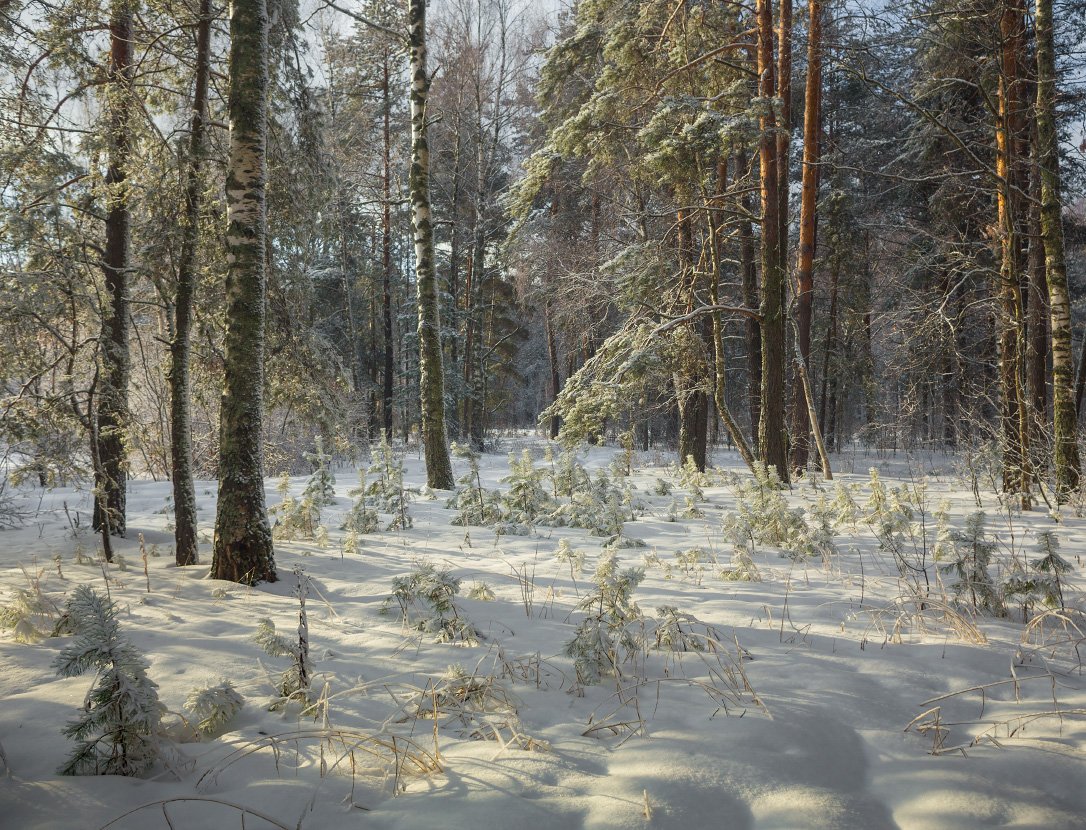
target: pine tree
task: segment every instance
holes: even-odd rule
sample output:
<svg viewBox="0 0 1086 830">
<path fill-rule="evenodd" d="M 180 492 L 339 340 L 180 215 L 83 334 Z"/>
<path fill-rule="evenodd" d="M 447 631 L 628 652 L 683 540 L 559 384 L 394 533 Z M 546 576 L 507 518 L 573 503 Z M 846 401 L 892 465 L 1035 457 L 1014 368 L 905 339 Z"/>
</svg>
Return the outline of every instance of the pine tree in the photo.
<svg viewBox="0 0 1086 830">
<path fill-rule="evenodd" d="M 130 257 L 130 225 L 128 168 L 131 151 L 131 125 L 133 109 L 133 17 L 135 10 L 132 0 L 113 0 L 110 21 L 110 57 L 105 96 L 109 157 L 105 182 L 106 196 L 105 244 L 102 259 L 108 303 L 102 314 L 100 370 L 96 393 L 97 406 L 92 433 L 96 493 L 93 527 L 105 534 L 124 536 L 126 528 L 126 485 L 128 472 L 126 442 L 129 420 L 128 389 L 131 372 L 129 346 L 129 301 L 132 280 Z M 108 558 L 110 551 L 108 539 L 104 542 Z"/>
<path fill-rule="evenodd" d="M 58 771 L 66 775 L 98 774 L 139 775 L 147 771 L 160 755 L 156 735 L 164 708 L 159 702 L 155 684 L 146 676 L 147 662 L 120 631 L 114 603 L 86 585 L 79 585 L 67 604 L 67 626 L 75 632 L 75 639 L 52 663 L 60 676 L 77 677 L 92 668 L 98 672 L 95 684 L 87 695 L 83 714 L 65 727 L 64 734 L 77 742 L 76 748 Z"/>
</svg>

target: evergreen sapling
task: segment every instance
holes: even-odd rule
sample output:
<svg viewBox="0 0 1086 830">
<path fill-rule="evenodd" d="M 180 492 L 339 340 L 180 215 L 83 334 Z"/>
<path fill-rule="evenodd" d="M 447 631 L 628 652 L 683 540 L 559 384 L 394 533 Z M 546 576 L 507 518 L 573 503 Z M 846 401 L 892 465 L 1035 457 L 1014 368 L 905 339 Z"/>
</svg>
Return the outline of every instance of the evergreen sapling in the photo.
<svg viewBox="0 0 1086 830">
<path fill-rule="evenodd" d="M 95 683 L 87 694 L 81 715 L 63 729 L 64 735 L 76 741 L 76 747 L 58 772 L 64 775 L 99 774 L 140 775 L 151 768 L 161 753 L 157 737 L 164 708 L 159 702 L 156 685 L 148 678 L 146 661 L 120 631 L 114 604 L 88 586 L 79 585 L 67 603 L 67 618 L 76 638 L 52 663 L 60 677 L 76 677 L 93 668 L 97 673 Z"/>
</svg>

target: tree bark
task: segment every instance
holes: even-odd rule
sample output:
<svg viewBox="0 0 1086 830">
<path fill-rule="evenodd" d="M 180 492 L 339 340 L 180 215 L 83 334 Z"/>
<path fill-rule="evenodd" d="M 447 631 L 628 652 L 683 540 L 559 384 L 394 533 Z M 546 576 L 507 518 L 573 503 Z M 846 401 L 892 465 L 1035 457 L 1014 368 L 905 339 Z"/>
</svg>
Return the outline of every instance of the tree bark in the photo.
<svg viewBox="0 0 1086 830">
<path fill-rule="evenodd" d="M 766 108 L 759 121 L 761 132 L 759 154 L 761 179 L 762 233 L 761 362 L 762 366 L 759 441 L 761 461 L 774 467 L 783 483 L 789 481 L 786 432 L 784 412 L 785 382 L 784 270 L 781 252 L 777 122 L 773 110 Z M 758 39 L 757 67 L 760 80 L 759 95 L 767 103 L 773 99 L 776 91 L 774 80 L 772 11 L 769 0 L 757 0 Z"/>
<path fill-rule="evenodd" d="M 700 355 L 688 355 L 689 361 L 676 371 L 673 380 L 677 396 L 679 420 L 678 453 L 680 465 L 684 465 L 689 457 L 699 471 L 704 471 L 707 461 L 708 397 L 705 386 L 705 365 Z M 697 278 L 693 260 L 693 231 L 691 217 L 686 210 L 678 209 L 676 222 L 677 250 L 680 279 L 687 297 L 687 313 L 692 312 L 696 301 Z M 690 326 L 698 340 L 709 340 L 709 327 L 703 317 Z M 680 198 L 678 203 L 682 204 L 687 200 Z"/>
<path fill-rule="evenodd" d="M 1024 49 L 1024 9 L 1020 0 L 1005 0 L 1000 22 L 1001 44 L 1001 61 L 996 138 L 997 205 L 1001 260 L 999 293 L 1001 297 L 1002 315 L 1000 323 L 1000 381 L 1002 393 L 1002 424 L 1004 460 L 1003 490 L 1020 495 L 1023 508 L 1029 508 L 1032 477 L 1029 454 L 1029 424 L 1025 391 L 1022 386 L 1022 369 L 1025 363 L 1024 324 L 1021 291 L 1021 199 L 1018 195 L 1022 184 L 1019 152 L 1024 128 L 1023 83 L 1020 59 Z"/>
<path fill-rule="evenodd" d="M 836 448 L 832 408 L 827 415 L 827 408 L 831 401 L 835 407 L 838 365 L 836 360 L 838 328 L 839 256 L 833 255 L 830 270 L 830 304 L 827 323 L 819 413 L 818 421 L 827 445 L 831 450 Z"/>
<path fill-rule="evenodd" d="M 128 177 L 132 110 L 133 52 L 133 8 L 131 0 L 113 0 L 110 23 L 110 57 L 105 106 L 108 135 L 108 168 L 105 180 L 107 211 L 105 223 L 105 243 L 102 262 L 108 305 L 103 309 L 100 348 L 101 369 L 97 397 L 97 458 L 95 484 L 102 497 L 95 499 L 92 524 L 96 531 L 107 525 L 111 534 L 124 537 L 126 530 L 126 487 L 128 468 L 125 442 L 129 421 L 128 390 L 130 374 L 129 323 L 130 223 Z"/>
<path fill-rule="evenodd" d="M 1049 412 L 1047 387 L 1048 337 L 1047 281 L 1045 269 L 1045 257 L 1040 225 L 1040 209 L 1041 193 L 1039 167 L 1033 163 L 1030 179 L 1030 192 L 1031 202 L 1028 209 L 1028 259 L 1027 272 L 1029 288 L 1027 306 L 1027 369 L 1029 409 L 1031 414 L 1031 444 L 1036 459 L 1040 447 L 1045 444 Z"/>
<path fill-rule="evenodd" d="M 753 212 L 753 201 L 748 191 L 740 200 L 743 214 L 739 225 L 742 296 L 744 306 L 753 309 L 760 305 L 752 223 L 748 217 Z M 745 327 L 748 374 L 748 397 L 752 447 L 759 447 L 759 436 L 761 381 L 761 327 L 759 321 L 751 317 L 745 320 Z M 736 176 L 745 175 L 747 168 L 746 154 L 741 151 L 736 156 Z"/>
<path fill-rule="evenodd" d="M 446 430 L 440 318 L 434 260 L 434 248 L 429 189 L 429 150 L 427 137 L 426 108 L 430 82 L 426 59 L 426 0 L 408 0 L 408 41 L 411 71 L 411 118 L 412 156 L 409 181 L 416 265 L 421 416 L 423 445 L 428 485 L 436 489 L 452 489 L 454 484 Z"/>
<path fill-rule="evenodd" d="M 230 77 L 229 81 L 230 155 L 226 188 L 228 213 L 224 384 L 220 420 L 219 488 L 211 577 L 250 584 L 276 581 L 271 532 L 265 507 L 262 444 L 266 269 L 266 137 L 268 70 L 268 14 L 265 0 L 232 0 L 230 15 Z"/>
<path fill-rule="evenodd" d="M 778 179 L 778 192 L 779 252 L 781 272 L 787 274 L 788 269 L 790 148 L 792 102 L 791 98 L 793 8 L 792 0 L 778 0 L 777 63 L 777 96 L 780 102 L 780 121 L 778 125 L 776 159 Z"/>
<path fill-rule="evenodd" d="M 811 329 L 812 324 L 814 263 L 816 252 L 817 210 L 821 131 L 821 55 L 822 0 L 809 0 L 808 64 L 805 95 L 803 158 L 799 248 L 796 273 L 796 319 L 797 347 L 806 377 L 810 374 Z M 795 387 L 792 469 L 799 471 L 805 470 L 808 463 L 810 434 L 812 426 L 803 383 L 797 383 Z"/>
<path fill-rule="evenodd" d="M 710 355 L 714 371 L 712 400 L 720 419 L 743 460 L 753 472 L 755 463 L 755 458 L 727 403 L 727 377 L 726 354 L 724 348 L 724 328 L 721 314 L 718 310 L 712 314 L 710 331 L 711 343 Z M 720 288 L 724 275 L 724 246 L 723 233 L 727 219 L 724 209 L 727 186 L 728 160 L 722 157 L 717 166 L 717 194 L 712 207 L 706 211 L 708 228 L 710 236 L 710 251 L 713 259 L 711 295 L 710 300 L 714 306 L 720 304 Z M 740 171 L 736 170 L 736 178 L 740 178 Z"/>
<path fill-rule="evenodd" d="M 1053 379 L 1053 457 L 1058 500 L 1065 501 L 1080 485 L 1081 466 L 1076 433 L 1076 412 L 1074 398 L 1074 371 L 1071 347 L 1071 323 L 1064 246 L 1060 192 L 1059 150 L 1055 115 L 1056 75 L 1052 0 L 1035 0 L 1035 27 L 1037 68 L 1036 109 L 1038 136 L 1038 156 L 1041 173 L 1041 234 L 1044 247 L 1051 324 Z"/>
<path fill-rule="evenodd" d="M 557 341 L 549 302 L 544 299 L 544 321 L 547 343 L 549 366 L 549 383 L 550 403 L 555 401 L 561 389 L 560 370 L 558 356 Z M 561 422 L 559 416 L 555 415 L 550 418 L 548 431 L 551 439 L 557 439 L 560 430 Z"/>
<path fill-rule="evenodd" d="M 382 405 L 383 427 L 386 439 L 392 440 L 394 400 L 394 366 L 392 282 L 391 178 L 391 106 L 390 83 L 390 53 L 386 46 L 383 56 L 382 73 L 382 136 L 383 140 L 382 197 L 382 317 L 383 339 L 383 376 Z"/>
<path fill-rule="evenodd" d="M 212 13 L 210 0 L 201 0 L 197 28 L 197 49 L 191 126 L 185 172 L 185 187 L 182 211 L 182 241 L 174 306 L 174 335 L 171 343 L 169 376 L 170 391 L 172 483 L 175 517 L 175 560 L 178 567 L 198 563 L 197 520 L 192 458 L 191 373 L 191 322 L 196 280 L 196 255 L 201 207 L 201 174 L 206 145 L 208 109 L 208 86 L 210 75 L 210 40 Z"/>
</svg>

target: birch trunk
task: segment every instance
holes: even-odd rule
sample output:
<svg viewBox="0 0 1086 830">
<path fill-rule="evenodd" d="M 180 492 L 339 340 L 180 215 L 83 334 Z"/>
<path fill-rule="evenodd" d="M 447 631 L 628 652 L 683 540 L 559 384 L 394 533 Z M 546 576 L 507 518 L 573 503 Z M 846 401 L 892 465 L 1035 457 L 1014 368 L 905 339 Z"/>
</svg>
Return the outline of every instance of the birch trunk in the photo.
<svg viewBox="0 0 1086 830">
<path fill-rule="evenodd" d="M 1058 140 L 1055 115 L 1056 76 L 1052 0 L 1036 0 L 1035 21 L 1037 69 L 1036 106 L 1038 137 L 1038 156 L 1041 173 L 1041 234 L 1044 247 L 1051 324 L 1053 379 L 1053 456 L 1058 500 L 1063 501 L 1080 486 L 1081 465 L 1076 435 L 1077 418 L 1074 397 L 1074 371 L 1071 347 L 1071 324 L 1063 234 Z"/>
<path fill-rule="evenodd" d="M 1024 10 L 1019 0 L 1005 0 L 1000 22 L 1001 44 L 1001 72 L 999 82 L 999 108 L 996 133 L 996 171 L 998 179 L 997 204 L 1001 259 L 999 292 L 1003 314 L 1000 321 L 1000 378 L 1002 393 L 1002 421 L 1004 464 L 1003 490 L 1019 495 L 1024 509 L 1029 507 L 1032 475 L 1029 460 L 1029 424 L 1025 394 L 1022 383 L 1022 369 L 1025 363 L 1024 318 L 1021 297 L 1020 226 L 1021 200 L 1018 194 L 1021 186 L 1019 147 L 1024 129 L 1024 115 L 1020 59 L 1024 35 Z"/>
<path fill-rule="evenodd" d="M 230 153 L 226 189 L 228 214 L 224 385 L 220 421 L 219 487 L 211 577 L 250 584 L 276 580 L 271 532 L 265 507 L 262 456 L 262 442 L 265 306 L 266 211 L 265 207 L 268 19 L 265 0 L 232 0 L 230 12 L 230 77 L 229 81 Z"/>
<path fill-rule="evenodd" d="M 427 139 L 426 106 L 430 82 L 426 59 L 426 0 L 408 0 L 408 41 L 411 70 L 411 118 L 412 156 L 409 181 L 414 237 L 419 324 L 418 328 L 422 435 L 428 486 L 437 489 L 451 489 L 454 485 L 446 431 L 444 407 L 444 383 L 440 334 L 441 329 L 434 261 L 434 248 L 429 189 L 429 151 Z"/>
<path fill-rule="evenodd" d="M 382 310 L 383 352 L 382 405 L 383 427 L 386 440 L 392 440 L 394 399 L 394 366 L 392 288 L 391 169 L 391 106 L 390 83 L 390 53 L 386 46 L 383 56 L 382 71 L 382 136 L 383 140 L 382 199 Z"/>
</svg>

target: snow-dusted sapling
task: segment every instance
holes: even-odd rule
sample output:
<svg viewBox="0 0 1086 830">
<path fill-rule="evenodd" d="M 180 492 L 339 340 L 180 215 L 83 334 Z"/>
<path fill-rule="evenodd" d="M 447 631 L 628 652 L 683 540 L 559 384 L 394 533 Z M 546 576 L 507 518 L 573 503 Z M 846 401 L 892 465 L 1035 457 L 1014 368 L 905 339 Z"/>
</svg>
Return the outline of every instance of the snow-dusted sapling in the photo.
<svg viewBox="0 0 1086 830">
<path fill-rule="evenodd" d="M 737 481 L 734 486 L 736 511 L 725 516 L 723 522 L 724 532 L 737 547 L 758 544 L 780 548 L 793 559 L 802 559 L 819 556 L 825 558 L 836 552 L 832 537 L 832 530 L 815 516 L 816 526 L 809 525 L 803 508 L 790 508 L 781 491 L 782 485 L 775 469 L 756 465 L 754 478 Z"/>
<path fill-rule="evenodd" d="M 221 679 L 216 683 L 209 681 L 202 687 L 192 690 L 185 701 L 184 708 L 197 719 L 196 730 L 203 735 L 212 735 L 222 731 L 244 706 L 244 699 L 228 679 Z"/>
<path fill-rule="evenodd" d="M 314 464 L 315 470 L 306 483 L 300 496 L 296 498 L 289 494 L 290 482 L 286 472 L 281 475 L 277 488 L 281 496 L 281 502 L 268 511 L 277 518 L 272 532 L 275 538 L 288 541 L 296 538 L 315 539 L 321 532 L 321 507 L 335 504 L 334 477 L 328 468 L 329 457 L 324 453 L 322 439 L 317 436 L 315 453 L 307 453 L 306 458 Z"/>
<path fill-rule="evenodd" d="M 159 756 L 158 732 L 164 710 L 158 699 L 157 686 L 147 676 L 147 662 L 120 631 L 113 602 L 84 584 L 75 589 L 67 604 L 67 618 L 76 635 L 74 641 L 59 654 L 52 664 L 59 675 L 66 677 L 80 676 L 92 668 L 98 672 L 95 683 L 88 693 L 80 716 L 63 728 L 64 735 L 76 741 L 76 747 L 58 772 L 65 775 L 97 774 L 140 775 L 151 768 Z"/>
<path fill-rule="evenodd" d="M 359 486 L 351 489 L 348 493 L 354 500 L 351 508 L 345 517 L 342 527 L 348 534 L 371 533 L 380 530 L 380 520 L 377 510 L 368 505 L 366 478 L 364 472 L 360 472 L 359 481 Z"/>
<path fill-rule="evenodd" d="M 1002 586 L 1004 597 L 1007 603 L 1015 602 L 1021 606 L 1024 620 L 1028 620 L 1034 607 L 1039 604 L 1049 608 L 1065 608 L 1064 583 L 1061 577 L 1072 569 L 1071 564 L 1059 554 L 1059 539 L 1052 530 L 1042 530 L 1037 533 L 1036 540 L 1039 557 L 1031 561 L 1025 570 L 1020 566 L 1012 569 Z"/>
<path fill-rule="evenodd" d="M 524 450 L 519 460 L 513 453 L 509 457 L 510 474 L 500 480 L 510 486 L 503 496 L 503 501 L 509 521 L 517 525 L 533 525 L 541 515 L 553 509 L 554 505 L 542 485 L 543 472 L 535 467 L 530 450 Z"/>
<path fill-rule="evenodd" d="M 437 569 L 432 563 L 425 562 L 416 564 L 416 569 L 408 575 L 395 578 L 393 582 L 393 592 L 385 601 L 386 610 L 394 603 L 399 607 L 403 622 L 422 632 L 434 635 L 437 642 L 461 642 L 473 645 L 482 638 L 455 603 L 455 597 L 459 594 L 461 581 L 447 569 Z"/>
<path fill-rule="evenodd" d="M 940 566 L 941 572 L 958 577 L 953 589 L 958 601 L 966 604 L 974 610 L 981 610 L 996 614 L 1003 614 L 1002 601 L 989 572 L 992 556 L 996 548 L 995 542 L 987 538 L 985 523 L 986 519 L 984 511 L 975 511 L 967 517 L 965 531 L 953 531 L 950 537 L 951 545 L 948 552 L 950 561 Z"/>
<path fill-rule="evenodd" d="M 412 518 L 408 512 L 409 495 L 405 488 L 402 458 L 397 455 L 382 432 L 382 439 L 372 450 L 372 462 L 366 473 L 374 476 L 374 480 L 366 489 L 366 494 L 369 498 L 368 503 L 380 512 L 393 515 L 387 530 L 402 530 L 412 526 Z"/>
<path fill-rule="evenodd" d="M 453 442 L 452 451 L 455 456 L 468 461 L 468 471 L 457 480 L 458 487 L 453 497 L 447 503 L 445 507 L 458 510 L 457 515 L 451 524 L 463 526 L 493 526 L 503 521 L 504 511 L 501 492 L 488 490 L 482 486 L 479 464 L 480 454 L 469 445 L 460 445 Z"/>
<path fill-rule="evenodd" d="M 303 495 L 310 495 L 318 506 L 327 506 L 334 505 L 336 501 L 334 486 L 335 478 L 329 467 L 330 457 L 325 452 L 323 446 L 323 438 L 318 434 L 315 443 L 315 453 L 305 453 L 306 458 L 314 465 L 314 471 L 307 482 L 304 490 Z"/>
<path fill-rule="evenodd" d="M 614 553 L 607 553 L 601 559 L 596 571 L 594 588 L 578 603 L 578 608 L 587 614 L 578 626 L 572 639 L 566 644 L 565 653 L 573 659 L 578 682 L 583 685 L 594 685 L 604 677 L 620 674 L 620 665 L 641 646 L 639 633 L 633 626 L 641 620 L 641 612 L 631 595 L 644 578 L 644 568 L 631 568 L 619 569 Z"/>
<path fill-rule="evenodd" d="M 258 630 L 253 639 L 269 656 L 291 658 L 291 665 L 283 674 L 276 690 L 281 697 L 272 706 L 276 708 L 292 700 L 308 703 L 313 670 L 309 654 L 309 638 L 306 600 L 309 589 L 309 579 L 299 568 L 295 568 L 294 575 L 297 581 L 294 592 L 299 602 L 299 621 L 296 641 L 291 641 L 277 633 L 274 623 L 268 618 L 261 619 L 258 624 Z"/>
</svg>

